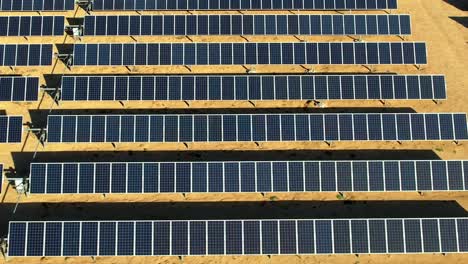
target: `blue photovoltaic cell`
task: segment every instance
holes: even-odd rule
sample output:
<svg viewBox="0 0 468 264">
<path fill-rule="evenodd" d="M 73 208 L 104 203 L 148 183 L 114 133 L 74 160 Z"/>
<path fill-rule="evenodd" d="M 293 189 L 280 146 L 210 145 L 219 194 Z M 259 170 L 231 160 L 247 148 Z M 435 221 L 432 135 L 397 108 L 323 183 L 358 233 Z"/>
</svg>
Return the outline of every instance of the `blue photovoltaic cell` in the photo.
<svg viewBox="0 0 468 264">
<path fill-rule="evenodd" d="M 23 128 L 23 120 L 22 116 L 0 116 L 0 143 L 21 143 Z"/>
<path fill-rule="evenodd" d="M 225 220 L 207 221 L 203 220 L 185 221 L 116 221 L 94 222 L 10 222 L 8 256 L 101 256 L 124 255 L 173 255 L 177 256 L 190 255 L 207 255 L 234 254 L 238 255 L 303 254 L 416 253 L 438 253 L 455 252 L 466 253 L 468 249 L 468 218 L 383 219 L 325 219 L 315 220 L 311 219 L 257 220 Z"/>
<path fill-rule="evenodd" d="M 205 255 L 206 253 L 206 233 L 207 235 L 206 226 L 206 222 L 202 221 L 192 221 L 189 226 L 190 232 L 189 237 L 190 235 L 190 246 L 189 244 L 190 251 L 192 255 Z"/>
<path fill-rule="evenodd" d="M 51 44 L 0 44 L 0 66 L 47 66 L 52 65 L 52 48 L 53 48 Z"/>
<path fill-rule="evenodd" d="M 79 256 L 80 254 L 80 242 L 81 224 L 78 222 L 65 222 L 67 223 L 63 223 L 63 242 L 62 240 L 63 255 L 74 256 Z"/>
<path fill-rule="evenodd" d="M 137 222 L 135 226 L 135 255 L 151 255 L 152 253 L 152 243 L 151 245 L 152 239 L 152 223 L 148 221 L 144 221 L 146 222 Z"/>
<path fill-rule="evenodd" d="M 154 222 L 153 225 L 153 236 L 154 240 L 153 247 L 153 254 L 156 255 L 170 255 L 171 248 L 170 241 L 170 222 Z"/>
<path fill-rule="evenodd" d="M 360 253 L 369 253 L 368 229 L 368 224 L 366 220 L 353 220 L 352 219 L 350 229 L 351 227 L 351 235 L 352 239 L 351 241 L 352 247 L 351 252 L 359 254 Z"/>
<path fill-rule="evenodd" d="M 322 114 L 254 114 L 250 115 L 104 115 L 96 116 L 48 115 L 48 142 L 188 142 L 251 141 L 347 141 L 351 140 L 378 141 L 441 140 L 464 140 L 468 139 L 465 114 Z M 94 119 L 103 119 L 107 127 L 102 133 L 105 137 L 78 138 L 77 131 L 87 130 L 94 131 L 101 128 L 92 123 L 77 123 L 76 119 L 86 117 Z M 143 122 L 138 127 L 149 133 L 149 137 L 143 137 L 135 130 L 135 120 L 137 119 L 155 119 L 149 123 Z M 354 123 L 353 128 L 338 126 L 338 120 L 346 117 L 353 117 Z M 310 126 L 310 135 L 304 134 L 300 138 L 291 137 L 307 127 L 307 118 Z M 434 122 L 422 122 L 426 116 L 437 117 Z M 444 136 L 439 139 L 432 138 L 433 130 Z M 386 122 L 386 118 L 391 118 L 397 122 Z M 251 137 L 244 134 L 246 130 L 251 131 Z M 350 133 L 343 138 L 339 138 L 344 132 Z M 392 130 L 398 131 L 397 135 L 388 132 Z M 193 136 L 188 136 L 187 130 L 193 132 Z M 446 131 L 456 131 L 448 135 Z M 297 122 L 291 122 L 294 120 L 304 120 Z M 252 122 L 245 123 L 246 119 Z M 280 119 L 285 121 L 279 123 Z"/>
<path fill-rule="evenodd" d="M 396 99 L 402 99 L 441 100 L 446 99 L 445 77 L 441 75 L 422 75 L 418 76 L 404 75 L 333 75 L 328 76 L 300 75 L 289 76 L 273 75 L 247 76 L 236 75 L 230 76 L 197 75 L 171 76 L 159 75 L 155 76 L 133 76 L 129 77 L 105 76 L 66 76 L 62 77 L 61 94 L 61 100 L 68 101 L 82 101 L 89 100 L 100 101 L 127 100 L 262 100 L 324 100 L 329 99 L 352 100 L 383 99 L 387 100 Z M 373 91 L 383 91 L 376 96 L 360 92 L 359 82 L 367 83 L 366 90 Z M 410 94 L 419 93 L 420 89 L 434 91 L 430 96 L 413 98 L 406 95 Z M 0 100 L 11 100 L 11 93 L 6 90 L 0 94 Z M 324 85 L 314 85 L 315 81 L 324 80 Z M 9 79 L 1 80 L 7 86 L 11 86 Z M 405 80 L 414 78 L 421 80 L 414 83 Z M 423 78 L 429 80 L 423 82 Z M 207 91 L 211 91 L 209 97 Z"/>
<path fill-rule="evenodd" d="M 421 225 L 420 220 L 413 219 L 403 220 L 404 226 L 405 238 L 406 252 L 409 253 L 421 252 L 422 250 L 422 241 L 423 237 L 421 234 Z"/>
<path fill-rule="evenodd" d="M 342 42 L 338 43 L 319 43 L 316 49 L 317 43 L 194 43 L 138 43 L 116 44 L 75 44 L 73 50 L 73 65 L 78 66 L 106 65 L 121 66 L 150 65 L 242 65 L 275 64 L 295 65 L 314 64 L 352 65 L 357 64 L 369 65 L 378 64 L 427 64 L 426 47 L 425 43 L 419 42 L 391 43 L 389 49 L 378 49 L 378 45 L 389 45 L 390 43 L 380 42 L 351 43 Z M 342 47 L 354 48 L 354 59 L 348 55 L 345 61 L 341 60 L 348 50 Z M 403 48 L 404 61 L 387 60 L 388 55 L 392 56 L 400 56 Z M 16 57 L 8 54 L 5 59 L 4 65 L 11 65 Z M 99 61 L 97 61 L 97 50 L 104 51 L 99 56 Z"/>
<path fill-rule="evenodd" d="M 126 256 L 134 255 L 134 242 L 135 244 L 134 237 L 134 231 L 135 223 L 133 222 L 119 222 L 117 225 L 117 255 Z"/>
<path fill-rule="evenodd" d="M 276 221 L 263 221 L 262 224 L 261 228 L 262 232 L 262 253 L 265 254 L 278 254 L 279 250 L 278 239 L 278 222 Z"/>
<path fill-rule="evenodd" d="M 460 252 L 464 252 L 468 250 L 468 220 L 463 218 L 461 219 L 457 219 L 457 227 L 458 237 L 459 245 L 458 243 L 459 251 Z"/>
<path fill-rule="evenodd" d="M 0 0 L 0 11 L 60 11 L 73 10 L 75 1 L 73 0 Z"/>
<path fill-rule="evenodd" d="M 84 35 L 96 36 L 113 35 L 227 35 L 337 35 L 351 34 L 342 29 L 355 26 L 356 15 L 350 15 L 230 15 L 193 15 L 189 16 L 181 15 L 167 15 L 151 16 L 84 16 Z M 411 33 L 409 15 L 379 15 L 379 28 L 374 31 L 367 31 L 362 35 L 389 35 L 387 34 L 403 35 Z M 322 26 L 320 32 L 310 30 L 316 23 Z M 122 28 L 118 25 L 129 23 L 126 21 L 130 21 L 131 27 Z M 376 16 L 364 15 L 365 22 Z M 254 20 L 255 26 L 247 22 Z M 158 21 L 165 21 L 164 25 Z M 390 33 L 387 28 L 393 29 Z M 207 27 L 210 31 L 204 31 Z"/>
<path fill-rule="evenodd" d="M 59 256 L 61 255 L 62 247 L 62 223 L 58 222 L 49 222 L 45 224 L 45 238 L 44 251 L 44 255 L 51 256 Z"/>
<path fill-rule="evenodd" d="M 244 243 L 243 241 L 244 247 L 244 251 L 243 253 L 247 255 L 254 254 L 261 254 L 260 247 L 261 249 L 260 242 L 260 227 L 261 223 L 258 221 L 251 220 L 253 221 L 244 221 L 243 224 L 243 233 Z"/>
<path fill-rule="evenodd" d="M 245 161 L 235 162 L 169 162 L 159 163 L 155 162 L 135 163 L 86 163 L 32 163 L 30 171 L 30 193 L 37 193 L 73 193 L 77 193 L 77 180 L 92 187 L 86 188 L 81 184 L 80 193 L 155 193 L 176 192 L 180 193 L 201 192 L 273 192 L 320 191 L 324 192 L 401 191 L 456 191 L 467 190 L 463 185 L 464 177 L 464 173 L 461 169 L 464 161 L 406 161 L 342 161 L 338 162 L 330 161 L 272 161 L 252 162 Z M 249 165 L 256 168 L 256 174 L 248 169 Z M 448 177 L 444 171 L 449 171 Z M 77 167 L 81 168 L 78 173 Z M 317 186 L 320 181 L 321 187 Z"/>
<path fill-rule="evenodd" d="M 0 36 L 63 36 L 65 27 L 64 24 L 65 16 L 9 16 L 7 17 L 0 17 Z"/>
<path fill-rule="evenodd" d="M 386 248 L 388 243 L 388 241 L 386 244 L 385 237 L 385 220 L 381 219 L 377 219 L 379 220 L 368 220 L 369 240 L 369 246 L 370 252 L 368 253 L 384 253 L 388 250 Z"/>
<path fill-rule="evenodd" d="M 102 222 L 103 223 L 100 223 L 99 231 L 100 229 L 99 237 L 100 241 L 99 246 L 99 251 L 101 255 L 116 255 L 116 223 L 108 222 Z"/>
<path fill-rule="evenodd" d="M 81 225 L 81 250 L 80 254 L 84 256 L 90 256 L 97 255 L 98 241 L 97 242 L 98 234 L 98 223 L 96 222 L 83 222 Z"/>
<path fill-rule="evenodd" d="M 230 1 L 204 0 L 117 0 L 93 0 L 92 9 L 97 11 L 102 10 L 250 10 L 288 10 L 292 9 L 297 10 L 347 10 L 362 9 L 366 10 L 387 9 L 397 9 L 397 0 L 328 0 L 324 2 L 323 0 L 276 0 L 272 1 L 250 0 L 234 0 Z"/>
<path fill-rule="evenodd" d="M 26 252 L 25 253 L 26 245 L 26 234 L 27 224 L 25 223 L 10 223 L 9 228 L 9 242 L 8 255 L 11 256 L 25 256 Z"/>
<path fill-rule="evenodd" d="M 456 252 L 458 251 L 457 240 L 456 236 L 457 232 L 455 224 L 456 220 L 454 219 L 439 219 L 440 240 L 442 246 L 441 251 L 444 252 Z"/>
<path fill-rule="evenodd" d="M 44 238 L 44 229 L 45 223 L 37 222 L 33 222 L 35 223 L 29 223 L 27 226 L 26 241 L 26 255 L 29 256 L 40 256 L 44 254 L 44 251 L 43 251 L 45 239 Z"/>
<path fill-rule="evenodd" d="M 422 222 L 422 233 L 424 238 L 423 241 L 423 248 L 424 252 L 440 252 L 441 250 L 440 248 L 438 220 L 436 219 L 423 219 Z"/>
<path fill-rule="evenodd" d="M 404 236 L 403 225 L 402 221 L 398 220 L 388 220 L 387 223 L 387 231 L 388 247 L 388 251 L 394 253 L 403 253 L 405 252 L 404 243 Z"/>
</svg>

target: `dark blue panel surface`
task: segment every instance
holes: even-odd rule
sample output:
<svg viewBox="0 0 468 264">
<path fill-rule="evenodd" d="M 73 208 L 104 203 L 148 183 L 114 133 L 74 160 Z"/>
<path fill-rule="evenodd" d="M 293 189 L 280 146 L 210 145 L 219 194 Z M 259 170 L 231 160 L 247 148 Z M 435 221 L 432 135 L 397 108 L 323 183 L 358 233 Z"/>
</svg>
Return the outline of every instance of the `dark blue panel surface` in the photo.
<svg viewBox="0 0 468 264">
<path fill-rule="evenodd" d="M 116 255 L 116 241 L 117 237 L 116 228 L 116 223 L 110 222 L 101 222 L 99 228 L 99 254 L 104 256 L 107 255 L 111 256 Z"/>
<path fill-rule="evenodd" d="M 175 1 L 155 0 L 134 0 L 130 1 L 118 0 L 94 0 L 92 10 L 185 10 L 236 10 L 240 9 L 245 10 L 288 10 L 292 9 L 297 10 L 328 10 L 365 9 L 369 10 L 382 9 L 397 9 L 397 0 L 362 0 L 358 1 L 350 0 L 275 0 L 235 0 L 231 1 L 205 0 L 179 0 Z M 65 0 L 65 2 L 56 3 L 56 9 L 59 10 L 65 7 L 68 9 L 74 6 L 72 0 Z M 16 6 L 11 4 L 8 0 L 4 0 L 5 4 L 4 10 L 20 9 L 21 5 Z M 52 9 L 51 5 L 48 9 Z"/>
<path fill-rule="evenodd" d="M 173 44 L 160 44 L 160 49 L 152 51 L 152 47 L 159 44 L 144 43 L 139 43 L 137 53 L 134 44 L 114 44 L 110 46 L 111 65 L 122 65 L 126 66 L 141 65 L 187 65 L 183 58 L 187 58 L 194 65 L 206 65 L 231 64 L 231 56 L 233 65 L 258 64 L 311 64 L 341 64 L 344 58 L 343 51 L 347 52 L 354 46 L 355 60 L 350 60 L 349 55 L 345 56 L 346 63 L 361 64 L 415 64 L 414 58 L 424 60 L 421 54 L 416 55 L 414 47 L 418 47 L 418 53 L 426 52 L 424 43 L 391 43 L 390 50 L 386 49 L 388 43 L 366 42 L 368 43 L 320 43 L 316 46 L 308 44 L 295 43 L 223 43 L 222 48 L 219 43 Z M 76 44 L 74 48 L 73 61 L 74 65 L 108 65 L 109 59 L 101 58 L 97 61 L 99 47 L 102 46 L 108 49 L 109 44 Z M 15 65 L 16 61 L 15 55 L 17 46 L 6 45 L 8 57 L 4 59 L 7 65 Z M 43 54 L 47 48 L 47 61 L 43 55 L 41 65 L 50 65 L 52 57 L 52 46 L 42 45 Z M 403 49 L 405 60 L 398 59 Z M 341 49 L 343 44 L 347 50 Z M 184 45 L 191 48 L 183 49 Z M 146 44 L 147 52 L 143 49 Z M 390 53 L 392 60 L 388 59 Z M 378 61 L 381 56 L 383 61 Z M 379 49 L 380 44 L 383 48 Z M 30 52 L 31 56 L 35 54 Z"/>
<path fill-rule="evenodd" d="M 26 234 L 27 224 L 25 223 L 10 223 L 9 228 L 9 246 L 8 255 L 11 256 L 25 256 L 26 252 L 25 253 L 26 245 Z"/>
</svg>

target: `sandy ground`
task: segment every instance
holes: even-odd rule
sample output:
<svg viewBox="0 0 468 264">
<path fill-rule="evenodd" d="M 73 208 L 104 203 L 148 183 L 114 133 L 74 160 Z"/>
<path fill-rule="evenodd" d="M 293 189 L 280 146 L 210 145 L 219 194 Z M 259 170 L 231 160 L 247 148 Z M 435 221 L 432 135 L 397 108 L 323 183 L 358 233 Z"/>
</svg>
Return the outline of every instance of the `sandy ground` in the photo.
<svg viewBox="0 0 468 264">
<path fill-rule="evenodd" d="M 468 16 L 468 14 L 442 0 L 400 0 L 398 13 L 411 15 L 413 34 L 405 39 L 409 41 L 426 41 L 428 45 L 428 65 L 419 70 L 412 66 L 374 66 L 375 73 L 394 72 L 402 74 L 446 74 L 449 100 L 436 103 L 428 101 L 389 101 L 383 102 L 371 101 L 325 102 L 330 111 L 356 111 L 363 107 L 372 108 L 377 112 L 382 111 L 390 112 L 403 109 L 411 109 L 417 112 L 468 112 L 465 95 L 468 91 L 468 57 L 467 53 L 468 29 L 449 17 Z M 444 159 L 468 159 L 468 143 L 456 144 L 449 142 L 412 142 L 401 144 L 388 142 L 370 143 L 354 143 L 338 142 L 330 146 L 323 143 L 286 143 L 263 143 L 258 146 L 252 143 L 196 143 L 185 146 L 181 144 L 118 144 L 115 148 L 110 144 L 48 144 L 37 149 L 42 153 L 37 157 L 46 157 L 50 154 L 60 157 L 60 152 L 80 151 L 94 153 L 90 160 L 107 161 L 117 159 L 132 152 L 145 151 L 157 158 L 162 150 L 179 160 L 191 159 L 204 151 L 232 150 L 231 159 L 235 159 L 248 149 L 251 156 L 256 159 L 270 157 L 262 151 L 284 150 L 292 157 L 319 159 L 336 158 L 332 153 L 345 150 L 347 156 L 338 158 L 370 158 L 364 152 L 376 153 L 376 157 L 385 150 L 397 151 L 406 159 L 416 159 L 435 156 Z M 315 202 L 320 201 L 338 201 L 335 193 L 310 193 L 286 194 L 269 193 L 264 196 L 257 194 L 190 194 L 185 197 L 181 195 L 111 195 L 104 197 L 100 195 L 52 195 L 48 196 L 34 195 L 21 198 L 20 211 L 12 217 L 8 211 L 17 198 L 15 192 L 4 185 L 1 196 L 0 214 L 1 230 L 6 231 L 6 222 L 10 219 L 48 219 L 47 214 L 35 215 L 32 210 L 21 210 L 26 204 L 55 203 L 66 203 L 71 208 L 77 203 L 94 203 L 205 202 L 227 201 L 238 202 L 262 202 L 274 200 L 278 203 L 289 201 Z M 449 254 L 445 256 L 438 254 L 422 255 L 346 255 L 249 257 L 187 257 L 182 260 L 174 257 L 90 258 L 51 258 L 7 259 L 9 263 L 142 263 L 150 261 L 154 263 L 300 263 L 403 263 L 409 261 L 413 263 L 468 263 L 468 255 Z M 240 108 L 247 108 L 239 111 L 267 111 L 271 108 L 280 109 L 275 111 L 290 111 L 294 107 L 298 111 L 317 111 L 303 101 L 275 101 L 255 102 L 255 107 L 247 102 L 189 102 L 189 106 L 181 102 L 125 102 L 124 107 L 117 102 L 103 103 L 94 102 L 64 103 L 59 106 L 54 105 L 49 95 L 45 94 L 39 102 L 29 103 L 1 103 L 0 107 L 9 115 L 23 114 L 27 122 L 38 110 L 95 109 L 143 109 L 148 112 L 166 109 L 193 110 L 208 108 L 212 111 L 219 108 L 225 113 Z M 28 76 L 41 76 L 49 74 L 87 74 L 104 73 L 135 74 L 161 74 L 170 73 L 191 74 L 185 67 L 136 67 L 129 70 L 123 67 L 78 67 L 68 70 L 60 61 L 52 67 L 13 68 L 0 67 L 0 74 L 20 74 Z M 370 204 L 377 201 L 413 201 L 422 204 L 432 201 L 449 201 L 468 210 L 468 194 L 461 192 L 446 193 L 426 193 L 422 195 L 415 193 L 346 193 L 347 201 L 366 201 Z M 7 168 L 26 163 L 38 144 L 37 138 L 25 132 L 23 138 L 24 144 L 4 145 L 0 148 L 0 159 Z M 2 38 L 0 42 L 11 43 L 74 43 L 70 36 L 49 38 Z M 243 67 L 192 67 L 192 73 L 245 73 Z M 256 73 L 299 73 L 304 71 L 302 67 L 256 66 Z M 369 72 L 366 68 L 359 66 L 319 66 L 314 69 L 318 72 Z M 100 38 L 86 38 L 80 42 L 131 42 L 130 37 Z M 219 41 L 240 42 L 245 40 L 239 37 L 196 37 L 194 41 Z M 143 42 L 188 42 L 186 38 L 148 38 L 136 38 Z M 249 41 L 299 41 L 293 37 L 249 37 Z M 301 37 L 310 41 L 353 41 L 348 37 Z M 394 37 L 365 37 L 363 40 L 402 41 Z M 65 13 L 46 13 L 79 17 L 85 15 L 82 10 Z M 108 155 L 93 155 L 107 150 Z M 309 150 L 315 150 L 314 155 L 309 155 Z M 174 155 L 177 151 L 181 151 L 181 155 Z M 383 211 L 382 217 L 389 216 Z M 419 152 L 409 152 L 410 148 Z M 172 203 L 167 203 L 169 211 Z M 328 203 L 321 203 L 326 207 Z"/>
</svg>

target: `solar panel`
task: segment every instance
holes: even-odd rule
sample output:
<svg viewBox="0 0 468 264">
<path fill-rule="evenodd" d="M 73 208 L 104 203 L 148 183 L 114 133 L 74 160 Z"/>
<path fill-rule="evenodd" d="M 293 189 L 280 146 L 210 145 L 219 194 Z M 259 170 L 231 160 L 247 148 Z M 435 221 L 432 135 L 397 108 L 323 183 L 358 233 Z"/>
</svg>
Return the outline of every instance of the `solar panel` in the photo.
<svg viewBox="0 0 468 264">
<path fill-rule="evenodd" d="M 0 17 L 0 36 L 62 36 L 64 33 L 64 16 L 9 16 L 5 17 Z"/>
<path fill-rule="evenodd" d="M 59 11 L 74 10 L 74 0 L 0 0 L 0 11 Z"/>
<path fill-rule="evenodd" d="M 9 101 L 13 102 L 30 101 L 38 101 L 39 83 L 39 77 L 0 77 L 0 101 Z"/>
<path fill-rule="evenodd" d="M 53 46 L 50 44 L 0 44 L 0 66 L 45 66 L 52 65 L 52 52 Z"/>
<path fill-rule="evenodd" d="M 48 142 L 174 142 L 220 142 L 305 141 L 381 141 L 464 140 L 468 139 L 466 119 L 466 114 L 449 113 L 439 114 L 419 114 L 397 113 L 384 114 L 377 113 L 373 114 L 249 114 L 173 115 L 49 115 L 47 131 L 48 135 Z"/>
<path fill-rule="evenodd" d="M 42 222 L 23 222 L 15 221 L 9 222 L 8 249 L 8 257 L 18 256 L 131 256 L 138 255 L 149 256 L 170 255 L 174 256 L 195 255 L 293 255 L 316 254 L 351 254 L 454 253 L 468 253 L 468 218 L 372 218 L 370 219 L 275 219 L 262 220 L 248 219 L 224 220 L 194 220 L 92 221 Z"/>
<path fill-rule="evenodd" d="M 426 44 L 421 42 L 378 42 L 357 43 L 353 42 L 315 43 L 299 43 L 160 43 L 93 44 L 75 44 L 73 54 L 73 64 L 77 66 L 108 65 L 116 66 L 155 65 L 248 65 L 265 64 L 306 65 L 323 64 L 344 65 L 357 64 L 361 65 L 388 64 L 427 64 Z"/>
<path fill-rule="evenodd" d="M 407 35 L 411 34 L 409 15 L 159 15 L 127 16 L 120 15 L 118 16 L 85 16 L 84 21 L 84 35 L 94 36 L 117 35 L 183 35 L 302 35 Z"/>
<path fill-rule="evenodd" d="M 23 127 L 22 116 L 0 116 L 0 143 L 21 143 L 22 133 Z"/>
<path fill-rule="evenodd" d="M 85 101 L 146 100 L 150 101 L 159 100 L 374 100 L 378 99 L 387 100 L 404 100 L 408 99 L 423 100 L 441 100 L 446 99 L 446 90 L 445 77 L 441 75 L 248 75 L 187 75 L 119 76 L 63 76 L 61 84 L 61 101 Z"/>
<path fill-rule="evenodd" d="M 227 193 L 270 192 L 369 192 L 464 191 L 468 191 L 468 161 L 410 160 L 390 160 L 386 161 L 370 160 L 360 161 L 246 161 L 180 162 L 108 162 L 92 163 L 88 162 L 78 163 L 31 163 L 28 191 L 33 194 L 115 193 Z"/>
<path fill-rule="evenodd" d="M 241 10 L 292 10 L 346 10 L 363 9 L 367 10 L 386 9 L 397 9 L 397 0 L 306 0 L 217 0 L 125 0 L 93 0 L 92 10 L 97 10 Z"/>
</svg>

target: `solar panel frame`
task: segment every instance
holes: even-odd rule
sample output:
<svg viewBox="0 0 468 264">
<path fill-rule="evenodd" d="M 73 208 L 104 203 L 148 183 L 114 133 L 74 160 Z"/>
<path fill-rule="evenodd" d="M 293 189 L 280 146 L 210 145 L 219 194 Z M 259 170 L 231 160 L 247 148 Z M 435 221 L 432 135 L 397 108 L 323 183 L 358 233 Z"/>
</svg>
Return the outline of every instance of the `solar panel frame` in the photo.
<svg viewBox="0 0 468 264">
<path fill-rule="evenodd" d="M 38 77 L 20 77 L 16 76 L 10 77 L 4 76 L 0 76 L 0 101 L 7 102 L 30 102 L 37 101 L 40 87 Z"/>
<path fill-rule="evenodd" d="M 0 44 L 0 66 L 48 66 L 52 65 L 53 49 L 53 45 L 49 44 Z M 25 52 L 24 57 L 22 52 Z"/>
<path fill-rule="evenodd" d="M 122 15 L 84 16 L 83 35 L 90 36 L 131 35 L 135 36 L 150 35 L 176 35 L 180 36 L 191 35 L 357 35 L 358 30 L 355 21 L 357 15 L 189 15 L 146 15 L 140 16 Z M 379 23 L 386 23 L 385 27 L 380 27 L 374 32 L 366 32 L 358 35 L 411 35 L 411 25 L 409 15 L 403 14 L 401 15 L 363 15 L 366 22 L 369 17 L 379 18 Z M 310 30 L 317 21 L 321 27 L 321 33 Z M 130 27 L 121 30 L 119 20 L 123 20 L 122 24 L 130 23 Z M 330 19 L 333 23 L 324 24 L 325 19 Z M 203 33 L 203 28 L 215 29 Z M 171 24 L 157 22 L 170 20 Z M 251 20 L 255 21 L 255 26 L 248 23 Z M 284 23 L 276 22 L 284 19 Z M 215 28 L 209 25 L 214 24 Z M 349 30 L 344 31 L 345 27 Z"/>
<path fill-rule="evenodd" d="M 23 116 L 0 116 L 0 144 L 3 143 L 21 143 L 22 136 L 23 132 Z"/>
<path fill-rule="evenodd" d="M 0 11 L 13 11 L 18 12 L 22 11 L 26 12 L 33 11 L 65 11 L 74 9 L 74 0 L 13 0 L 15 1 L 9 0 L 0 0 Z M 51 3 L 53 4 L 46 4 Z"/>
<path fill-rule="evenodd" d="M 441 75 L 247 75 L 162 75 L 142 76 L 134 75 L 126 77 L 118 76 L 96 76 L 62 76 L 61 93 L 61 100 L 66 101 L 152 101 L 159 100 L 163 101 L 182 100 L 379 100 L 446 100 L 446 89 L 445 76 Z M 327 88 L 323 91 L 313 84 L 319 79 L 324 79 Z M 363 82 L 366 87 L 364 93 L 360 93 L 358 82 Z M 177 95 L 166 93 L 162 96 L 157 92 L 170 90 L 176 91 Z M 213 96 L 209 91 L 220 88 L 219 96 Z M 417 82 L 412 86 L 406 81 L 410 78 L 417 78 Z M 380 94 L 376 97 L 370 96 L 369 91 L 378 90 Z M 126 80 L 119 83 L 119 93 L 117 93 L 117 80 Z M 172 82 L 182 84 L 178 87 L 172 86 Z M 263 92 L 257 93 L 251 94 L 255 89 Z M 409 96 L 416 93 L 417 97 Z M 420 81 L 426 78 L 430 81 Z M 374 78 L 378 81 L 370 81 Z"/>
<path fill-rule="evenodd" d="M 275 1 L 259 1 L 251 0 L 243 1 L 239 0 L 229 1 L 227 5 L 222 5 L 223 1 L 216 1 L 188 0 L 175 1 L 167 0 L 152 0 L 140 1 L 130 0 L 115 2 L 115 0 L 93 0 L 92 11 L 111 10 L 240 10 L 282 10 L 367 10 L 390 9 L 397 9 L 397 0 L 383 0 L 379 1 L 371 0 L 333 0 L 325 5 L 323 0 Z M 357 3 L 363 4 L 360 7 Z M 333 5 L 328 4 L 333 3 Z"/>
<path fill-rule="evenodd" d="M 8 257 L 43 256 L 51 257 L 78 256 L 133 256 L 137 255 L 146 256 L 166 255 L 171 256 L 199 255 L 287 255 L 356 254 L 360 253 L 375 254 L 384 254 L 467 253 L 462 239 L 468 235 L 467 228 L 468 218 L 462 217 L 442 218 L 402 218 L 310 219 L 267 219 L 205 220 L 155 220 L 121 221 L 68 221 L 64 222 L 10 221 L 8 238 L 9 248 Z M 55 230 L 73 230 L 75 234 L 63 232 L 61 237 L 50 237 Z M 355 239 L 365 239 L 366 248 L 356 249 L 351 246 L 360 242 Z M 110 231 L 112 247 L 108 242 L 101 229 Z M 139 255 L 135 249 L 137 244 L 146 246 L 146 250 Z M 394 239 L 400 239 L 404 247 L 398 249 L 393 246 Z M 105 245 L 110 247 L 109 254 L 101 254 L 99 248 Z M 439 240 L 439 246 L 428 248 L 427 243 L 434 244 L 431 238 Z M 122 226 L 122 229 L 105 229 L 109 226 Z M 128 235 L 126 239 L 118 230 L 125 231 Z M 29 252 L 32 245 L 38 252 Z M 191 250 L 195 240 L 198 247 Z M 406 232 L 398 232 L 399 225 Z M 45 252 L 56 252 L 47 256 Z M 131 228 L 124 230 L 123 225 Z M 430 238 L 423 236 L 431 233 Z M 122 250 L 126 247 L 131 250 Z"/>
<path fill-rule="evenodd" d="M 130 135 L 124 134 L 122 138 L 121 118 L 134 118 L 139 117 L 149 121 L 144 126 L 149 136 L 147 142 L 180 142 L 181 129 L 179 119 L 187 117 L 193 120 L 198 119 L 189 130 L 192 130 L 192 137 L 182 142 L 226 142 L 291 141 L 419 141 L 464 140 L 468 139 L 468 134 L 466 126 L 466 114 L 462 113 L 411 113 L 378 113 L 372 114 L 365 113 L 361 114 L 258 114 L 218 115 L 214 114 L 204 115 L 83 115 L 48 115 L 48 142 L 52 143 L 67 142 L 77 143 L 77 130 L 94 131 L 85 137 L 81 143 L 102 142 L 140 142 L 136 134 Z M 281 131 L 287 127 L 281 125 L 268 127 L 267 124 L 274 125 L 274 121 L 266 120 L 269 118 L 291 118 L 295 120 L 295 125 L 287 128 L 290 133 L 296 135 L 295 138 L 289 138 L 285 135 L 281 135 Z M 338 118 L 342 116 L 351 116 L 353 121 L 353 137 L 347 136 L 343 140 L 338 132 L 345 131 L 345 128 L 339 128 Z M 89 122 L 82 127 L 76 127 L 77 119 L 88 118 L 97 121 Z M 378 138 L 368 137 L 367 132 L 373 129 L 379 131 L 382 136 Z M 222 120 L 235 117 L 237 124 L 223 126 Z M 438 124 L 417 121 L 421 118 L 425 120 L 430 117 L 438 117 Z M 239 141 L 240 136 L 247 129 L 251 132 L 250 136 L 245 137 L 245 141 Z M 307 130 L 305 137 L 298 140 L 297 135 L 300 130 Z M 379 117 L 379 122 L 372 123 L 368 122 L 368 117 Z M 431 137 L 433 130 L 438 131 L 439 139 Z M 247 124 L 242 125 L 238 120 L 246 117 Z M 230 138 L 229 133 L 233 134 L 236 127 L 236 139 Z M 205 131 L 200 129 L 201 122 L 206 123 Z M 93 136 L 96 132 L 106 136 L 98 138 Z M 302 122 L 296 120 L 301 116 L 306 117 Z M 72 124 L 70 128 L 66 129 L 65 122 Z M 423 137 L 419 137 L 418 131 L 423 131 Z M 266 135 L 275 135 L 271 137 Z"/>
<path fill-rule="evenodd" d="M 0 23 L 1 27 L 0 32 L 0 36 L 61 36 L 64 34 L 65 24 L 65 16 L 0 16 Z"/>
<path fill-rule="evenodd" d="M 347 160 L 333 161 L 317 161 L 291 160 L 289 161 L 218 161 L 196 162 L 82 162 L 48 163 L 31 163 L 29 179 L 29 194 L 70 194 L 74 193 L 87 194 L 113 193 L 117 194 L 140 193 L 224 193 L 277 192 L 420 192 L 468 191 L 468 183 L 464 173 L 468 173 L 468 161 L 458 160 L 365 160 L 351 161 Z M 373 184 L 375 180 L 370 167 L 382 167 L 383 184 L 377 187 Z M 71 176 L 79 181 L 95 187 L 82 191 L 74 182 L 68 183 Z M 240 168 L 252 166 L 256 172 L 251 175 Z M 419 183 L 426 177 L 430 184 L 428 189 Z M 254 180 L 248 187 L 241 184 L 252 176 Z M 122 172 L 123 181 L 118 180 L 115 171 Z M 172 183 L 170 188 L 161 187 L 161 182 Z M 212 188 L 219 175 L 220 185 L 216 188 Z M 336 168 L 329 174 L 325 173 L 327 168 Z M 202 173 L 195 168 L 209 168 Z M 163 170 L 162 167 L 170 167 L 174 170 Z M 429 171 L 419 165 L 428 165 Z M 79 171 L 87 166 L 90 170 Z M 325 184 L 330 184 L 330 188 L 324 188 Z M 315 186 L 312 182 L 321 183 Z M 148 168 L 153 168 L 149 174 Z M 205 179 L 201 183 L 200 178 Z M 114 189 L 118 185 L 120 189 Z"/>
<path fill-rule="evenodd" d="M 390 43 L 382 42 L 370 42 L 362 43 L 346 42 L 334 43 L 319 43 L 160 43 L 125 43 L 103 44 L 75 44 L 73 51 L 73 66 L 99 66 L 103 65 L 120 66 L 137 66 L 136 61 L 147 63 L 143 65 L 254 65 L 261 64 L 306 65 L 324 64 L 343 65 L 367 65 L 380 64 L 379 57 L 383 57 L 382 64 L 415 64 L 420 65 L 427 64 L 427 55 L 426 44 L 422 42 L 394 42 Z M 330 60 L 330 57 L 341 59 L 346 52 L 342 50 L 344 46 L 353 47 L 355 59 L 344 60 Z M 142 47 L 146 45 L 145 53 L 141 48 L 136 54 L 136 45 Z M 379 49 L 378 44 L 388 46 L 389 50 Z M 268 45 L 268 53 L 258 47 Z M 375 47 L 371 54 L 365 47 Z M 390 59 L 384 57 L 390 51 Z M 220 45 L 229 49 L 219 49 Z M 262 59 L 261 54 L 269 60 Z M 334 50 L 339 53 L 330 52 Z M 222 60 L 218 58 L 228 58 Z"/>
</svg>

